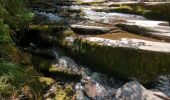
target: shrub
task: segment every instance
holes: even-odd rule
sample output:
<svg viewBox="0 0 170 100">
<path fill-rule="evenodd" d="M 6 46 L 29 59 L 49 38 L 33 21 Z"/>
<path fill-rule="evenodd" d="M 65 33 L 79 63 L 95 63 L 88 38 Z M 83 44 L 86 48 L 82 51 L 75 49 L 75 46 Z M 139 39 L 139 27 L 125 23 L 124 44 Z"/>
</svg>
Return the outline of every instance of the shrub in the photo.
<svg viewBox="0 0 170 100">
<path fill-rule="evenodd" d="M 9 30 L 9 28 L 7 24 L 4 24 L 3 20 L 1 18 L 0 20 L 0 43 L 5 43 L 10 41 Z"/>
</svg>

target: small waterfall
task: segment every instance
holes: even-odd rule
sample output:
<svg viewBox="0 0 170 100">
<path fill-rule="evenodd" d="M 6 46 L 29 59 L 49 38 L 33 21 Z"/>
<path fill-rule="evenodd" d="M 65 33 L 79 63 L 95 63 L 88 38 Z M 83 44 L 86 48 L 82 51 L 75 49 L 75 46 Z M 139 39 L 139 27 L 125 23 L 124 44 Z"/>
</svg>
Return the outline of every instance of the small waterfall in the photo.
<svg viewBox="0 0 170 100">
<path fill-rule="evenodd" d="M 62 18 L 57 15 L 52 13 L 41 12 L 37 12 L 35 13 L 39 16 L 41 16 L 46 20 L 50 22 L 58 22 L 62 20 Z"/>
</svg>

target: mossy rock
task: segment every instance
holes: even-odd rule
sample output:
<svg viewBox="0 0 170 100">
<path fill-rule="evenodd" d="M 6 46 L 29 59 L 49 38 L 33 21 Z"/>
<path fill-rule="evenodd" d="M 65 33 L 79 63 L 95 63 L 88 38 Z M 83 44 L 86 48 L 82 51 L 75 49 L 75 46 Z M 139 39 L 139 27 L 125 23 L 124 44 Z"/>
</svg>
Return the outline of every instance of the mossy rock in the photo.
<svg viewBox="0 0 170 100">
<path fill-rule="evenodd" d="M 116 47 L 115 47 L 100 45 L 94 42 L 90 42 L 83 39 L 76 39 L 73 44 L 74 45 L 69 46 L 65 43 L 66 48 L 67 46 L 68 52 L 71 52 L 71 56 L 73 56 L 76 60 L 81 62 L 81 63 L 90 67 L 94 70 L 97 71 L 116 77 L 124 79 L 134 79 L 139 81 L 145 84 L 150 83 L 154 81 L 158 75 L 165 74 L 169 74 L 170 72 L 170 67 L 169 69 L 170 61 L 170 53 L 158 52 L 136 49 L 132 48 Z"/>
<path fill-rule="evenodd" d="M 4 59 L 8 59 L 12 61 L 17 62 L 19 63 L 21 60 L 18 49 L 17 49 L 15 45 L 11 43 L 8 43 L 4 44 L 0 44 L 0 51 L 1 49 L 0 54 L 0 58 Z"/>
<path fill-rule="evenodd" d="M 68 84 L 69 85 L 63 86 L 62 86 L 58 84 L 54 84 L 54 86 L 56 90 L 54 93 L 50 94 L 48 94 L 47 99 L 52 100 L 50 99 L 55 100 L 71 100 L 73 96 L 74 93 L 73 86 Z"/>
</svg>

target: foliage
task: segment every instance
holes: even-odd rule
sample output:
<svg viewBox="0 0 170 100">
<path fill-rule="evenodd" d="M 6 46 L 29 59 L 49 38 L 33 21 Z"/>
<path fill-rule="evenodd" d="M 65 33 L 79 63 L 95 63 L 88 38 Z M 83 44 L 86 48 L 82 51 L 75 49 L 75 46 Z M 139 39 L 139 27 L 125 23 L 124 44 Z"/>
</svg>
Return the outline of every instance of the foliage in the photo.
<svg viewBox="0 0 170 100">
<path fill-rule="evenodd" d="M 31 67 L 27 67 L 27 68 L 23 66 L 16 64 L 6 60 L 0 59 L 0 92 L 0 96 L 1 96 L 7 99 L 8 98 L 12 98 L 10 97 L 17 98 L 19 94 L 24 94 L 31 97 L 28 98 L 32 99 L 36 99 L 41 98 L 41 94 L 43 93 L 43 89 L 44 90 L 54 82 L 52 79 L 48 78 L 42 76 L 36 72 Z M 34 96 L 29 96 L 32 95 Z M 25 89 L 26 88 L 28 89 Z"/>
<path fill-rule="evenodd" d="M 20 28 L 23 28 L 25 26 L 32 20 L 33 14 L 29 12 L 29 10 L 24 7 L 24 5 L 26 2 L 26 0 L 0 0 L 0 43 L 4 43 L 10 41 L 10 36 L 9 34 L 11 29 L 15 29 L 16 30 Z"/>
<path fill-rule="evenodd" d="M 24 5 L 26 1 L 24 0 L 1 0 L 0 3 L 0 18 L 4 19 L 4 22 L 10 26 L 10 28 L 16 28 L 25 26 L 25 24 L 26 24 L 31 20 L 33 16 L 32 15 L 24 6 Z"/>
<path fill-rule="evenodd" d="M 0 73 L 0 94 L 3 95 L 8 95 L 13 92 L 15 92 L 13 91 L 21 87 L 22 84 L 23 86 L 24 79 L 23 79 L 26 74 L 25 75 L 24 70 L 15 64 L 12 63 L 4 60 L 0 60 L 0 70 L 1 68 Z"/>
<path fill-rule="evenodd" d="M 10 41 L 9 30 L 9 28 L 7 24 L 4 24 L 3 20 L 1 18 L 0 20 L 0 43 L 5 43 Z"/>
<path fill-rule="evenodd" d="M 170 4 L 168 3 L 164 3 L 166 4 L 160 4 L 153 6 L 155 5 L 151 6 L 153 5 L 149 6 L 148 5 L 145 9 L 149 10 L 148 11 L 144 16 L 150 19 L 159 20 L 164 20 L 169 21 L 170 19 L 170 14 L 169 10 L 170 8 Z"/>
</svg>

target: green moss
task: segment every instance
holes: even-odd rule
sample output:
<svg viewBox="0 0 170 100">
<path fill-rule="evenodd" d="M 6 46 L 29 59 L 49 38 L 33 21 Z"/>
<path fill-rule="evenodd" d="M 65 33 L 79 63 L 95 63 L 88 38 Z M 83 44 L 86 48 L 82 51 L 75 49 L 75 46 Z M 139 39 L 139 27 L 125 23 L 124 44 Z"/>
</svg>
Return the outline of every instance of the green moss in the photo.
<svg viewBox="0 0 170 100">
<path fill-rule="evenodd" d="M 52 61 L 48 59 L 34 55 L 31 57 L 31 61 L 33 65 L 37 67 L 36 69 L 43 72 L 48 72 L 48 69 L 51 67 Z"/>
<path fill-rule="evenodd" d="M 49 86 L 54 83 L 54 80 L 52 78 L 42 77 L 37 78 L 39 79 L 40 83 L 44 83 L 48 86 Z"/>
<path fill-rule="evenodd" d="M 110 11 L 123 13 L 132 13 L 132 9 L 133 10 L 130 6 L 121 6 L 117 8 L 114 8 L 111 10 Z"/>
<path fill-rule="evenodd" d="M 20 56 L 18 50 L 15 46 L 14 44 L 10 43 L 6 43 L 4 44 L 0 44 L 0 58 L 3 59 L 7 59 L 14 62 L 18 62 L 19 63 L 21 61 Z"/>
<path fill-rule="evenodd" d="M 149 6 L 146 7 L 146 8 L 148 11 L 144 16 L 150 19 L 159 20 L 164 20 L 169 21 L 170 19 L 170 12 L 169 11 L 170 7 L 170 3 L 166 3 L 164 4 L 160 4 L 153 6 L 155 5 L 151 6 L 153 5 Z"/>
<path fill-rule="evenodd" d="M 69 85 L 64 89 L 63 89 L 60 87 L 57 88 L 58 91 L 56 91 L 54 99 L 55 97 L 55 100 L 71 100 L 72 99 L 73 91 L 73 87 L 70 85 Z"/>
<path fill-rule="evenodd" d="M 24 94 L 28 96 L 31 99 L 39 99 L 41 98 L 43 93 L 47 88 L 48 87 L 53 83 L 54 83 L 54 80 L 50 78 L 44 77 L 40 74 L 36 72 L 35 71 L 34 69 L 29 66 L 25 67 L 24 66 L 9 62 L 9 61 L 4 60 L 0 60 L 0 93 L 3 98 L 8 99 L 12 97 L 17 99 L 20 94 Z"/>
</svg>

